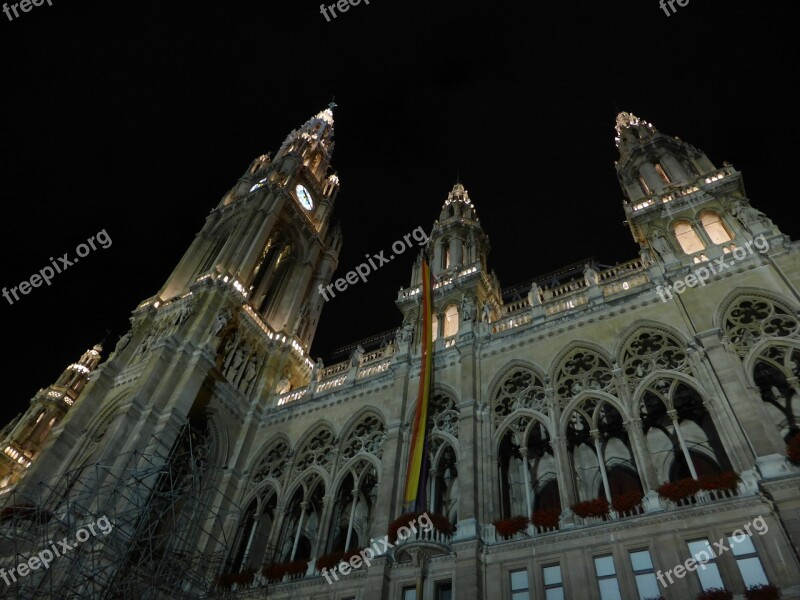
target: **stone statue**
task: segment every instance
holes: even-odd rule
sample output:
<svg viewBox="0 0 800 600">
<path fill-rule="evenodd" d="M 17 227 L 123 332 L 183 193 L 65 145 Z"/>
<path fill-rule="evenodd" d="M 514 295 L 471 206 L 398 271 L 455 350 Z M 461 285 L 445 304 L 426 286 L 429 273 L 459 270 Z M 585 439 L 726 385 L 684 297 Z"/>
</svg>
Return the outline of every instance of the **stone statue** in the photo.
<svg viewBox="0 0 800 600">
<path fill-rule="evenodd" d="M 257 357 L 253 356 L 248 363 L 242 380 L 240 386 L 240 391 L 246 392 L 250 385 L 256 374 L 256 358 Z"/>
<path fill-rule="evenodd" d="M 541 293 L 538 285 L 534 282 L 533 282 L 529 291 L 528 296 L 528 302 L 531 307 L 536 306 L 541 304 Z"/>
<path fill-rule="evenodd" d="M 193 312 L 193 307 L 189 304 L 185 304 L 180 310 L 176 320 L 176 325 L 179 325 L 183 323 L 190 317 Z"/>
<path fill-rule="evenodd" d="M 461 305 L 462 321 L 473 321 L 475 318 L 475 305 L 473 297 L 468 294 L 462 295 Z"/>
<path fill-rule="evenodd" d="M 662 259 L 672 254 L 672 250 L 669 244 L 662 234 L 658 233 L 653 238 L 653 247 L 658 253 Z"/>
<path fill-rule="evenodd" d="M 736 202 L 732 205 L 731 212 L 743 225 L 748 225 L 759 222 L 766 224 L 771 224 L 772 222 L 761 212 L 753 207 L 741 202 Z"/>
<path fill-rule="evenodd" d="M 232 375 L 236 373 L 244 360 L 244 352 L 242 348 L 238 348 L 235 353 L 230 367 L 228 373 Z"/>
<path fill-rule="evenodd" d="M 489 302 L 484 302 L 482 309 L 481 322 L 485 323 L 489 323 L 491 319 L 492 313 L 491 307 Z"/>
<path fill-rule="evenodd" d="M 291 390 L 291 384 L 290 375 L 288 367 L 284 372 L 276 387 L 276 393 L 279 395 L 283 394 Z"/>
<path fill-rule="evenodd" d="M 324 368 L 324 364 L 321 358 L 318 358 L 312 367 L 310 377 L 310 381 L 313 382 L 318 381 L 321 377 L 322 369 Z"/>
<path fill-rule="evenodd" d="M 225 309 L 224 311 L 220 312 L 212 326 L 211 333 L 212 335 L 217 336 L 224 329 L 228 322 L 230 318 L 230 309 Z"/>
<path fill-rule="evenodd" d="M 122 352 L 126 348 L 130 341 L 132 337 L 131 332 L 128 332 L 118 340 L 118 342 L 115 348 L 115 353 Z"/>
<path fill-rule="evenodd" d="M 598 273 L 593 269 L 591 265 L 587 263 L 583 270 L 584 277 L 587 285 L 596 285 L 598 282 Z"/>
<path fill-rule="evenodd" d="M 301 306 L 298 313 L 292 332 L 293 336 L 297 334 L 308 312 L 308 305 L 305 301 Z"/>
<path fill-rule="evenodd" d="M 351 357 L 351 366 L 356 367 L 360 366 L 362 358 L 365 352 L 363 348 L 359 344 L 354 351 Z"/>
</svg>

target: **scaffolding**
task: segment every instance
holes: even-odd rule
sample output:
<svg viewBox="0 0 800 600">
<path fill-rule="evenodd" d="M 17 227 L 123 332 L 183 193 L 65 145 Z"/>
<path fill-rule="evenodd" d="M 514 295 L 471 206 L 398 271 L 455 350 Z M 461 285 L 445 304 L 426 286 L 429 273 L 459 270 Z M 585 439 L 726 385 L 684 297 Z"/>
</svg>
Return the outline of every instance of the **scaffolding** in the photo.
<svg viewBox="0 0 800 600">
<path fill-rule="evenodd" d="M 221 598 L 231 594 L 217 585 L 215 579 L 223 570 L 232 539 L 242 511 L 210 483 L 221 473 L 208 470 L 204 430 L 186 421 L 170 434 L 152 438 L 144 448 L 114 458 L 112 464 L 97 462 L 74 469 L 53 482 L 37 484 L 36 489 L 13 490 L 0 500 L 0 568 L 0 598 L 76 598 L 109 599 L 113 598 L 158 599 Z M 17 566 L 33 557 L 48 559 L 46 551 L 54 555 L 47 569 L 40 567 L 22 576 Z M 70 549 L 66 549 L 59 541 L 66 541 Z"/>
</svg>

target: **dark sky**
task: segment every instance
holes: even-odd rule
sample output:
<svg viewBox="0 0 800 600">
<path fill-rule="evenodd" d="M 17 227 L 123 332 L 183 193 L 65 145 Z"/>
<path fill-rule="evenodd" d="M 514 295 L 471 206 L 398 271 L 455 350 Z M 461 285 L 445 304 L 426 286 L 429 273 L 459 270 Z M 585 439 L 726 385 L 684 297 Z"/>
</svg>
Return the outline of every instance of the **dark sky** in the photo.
<svg viewBox="0 0 800 600">
<path fill-rule="evenodd" d="M 4 379 L 3 422 L 25 407 L 36 390 L 51 383 L 68 363 L 111 331 L 107 351 L 127 329 L 130 310 L 159 289 L 212 209 L 257 154 L 276 150 L 287 134 L 336 97 L 336 167 L 343 183 L 335 211 L 346 235 L 338 276 L 422 224 L 428 232 L 459 172 L 494 246 L 490 261 L 505 287 L 592 255 L 608 265 L 636 257 L 637 250 L 626 227 L 615 173 L 614 120 L 617 110 L 628 110 L 705 150 L 716 165 L 727 159 L 744 173 L 747 192 L 753 202 L 796 240 L 797 101 L 792 89 L 797 79 L 796 21 L 788 15 L 790 4 L 693 0 L 668 18 L 653 0 L 578 2 L 483 2 L 371 0 L 327 23 L 313 0 L 209 2 L 54 1 L 10 21 L 0 12 L 0 190 L 3 202 L 1 286 L 14 286 L 104 228 L 114 245 L 92 253 L 13 305 L 0 297 Z M 399 325 L 400 315 L 394 304 L 398 287 L 408 285 L 413 257 L 409 252 L 327 303 L 311 354 L 326 356 L 344 344 Z"/>
</svg>

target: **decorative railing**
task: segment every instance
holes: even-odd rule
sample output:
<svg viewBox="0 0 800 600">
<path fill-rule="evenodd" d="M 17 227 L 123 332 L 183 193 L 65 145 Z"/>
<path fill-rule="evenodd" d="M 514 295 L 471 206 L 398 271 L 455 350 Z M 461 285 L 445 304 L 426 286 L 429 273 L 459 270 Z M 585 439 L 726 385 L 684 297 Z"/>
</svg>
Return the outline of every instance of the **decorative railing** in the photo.
<svg viewBox="0 0 800 600">
<path fill-rule="evenodd" d="M 341 373 L 346 372 L 350 369 L 350 361 L 344 361 L 322 369 L 320 376 L 320 381 L 324 381 Z"/>
<path fill-rule="evenodd" d="M 598 284 L 604 298 L 609 297 L 650 284 L 648 265 L 641 257 L 596 273 Z M 548 288 L 544 286 L 539 289 L 542 300 L 541 306 L 545 316 L 550 317 L 568 311 L 580 308 L 589 304 L 589 292 L 591 288 L 584 279 L 577 279 L 571 282 Z M 501 310 L 503 317 L 492 324 L 492 332 L 496 334 L 528 324 L 532 321 L 531 308 L 528 298 L 516 300 L 504 305 Z"/>
<path fill-rule="evenodd" d="M 357 376 L 358 379 L 362 379 L 370 376 L 375 374 L 382 373 L 388 370 L 391 362 L 389 359 L 361 368 L 358 373 Z"/>
<path fill-rule="evenodd" d="M 285 393 L 280 396 L 278 400 L 278 407 L 288 403 L 295 401 L 305 396 L 308 391 L 308 388 L 303 388 L 296 390 Z"/>
<path fill-rule="evenodd" d="M 346 380 L 346 375 L 342 375 L 334 379 L 322 382 L 317 386 L 316 391 L 321 392 L 326 391 L 333 388 L 338 387 L 344 384 Z"/>
<path fill-rule="evenodd" d="M 416 543 L 432 543 L 445 546 L 449 546 L 452 540 L 453 535 L 449 533 L 444 533 L 432 527 L 428 529 L 418 526 L 415 531 L 410 529 L 411 533 L 408 537 L 402 540 L 398 539 L 395 545 L 396 549 Z"/>
</svg>

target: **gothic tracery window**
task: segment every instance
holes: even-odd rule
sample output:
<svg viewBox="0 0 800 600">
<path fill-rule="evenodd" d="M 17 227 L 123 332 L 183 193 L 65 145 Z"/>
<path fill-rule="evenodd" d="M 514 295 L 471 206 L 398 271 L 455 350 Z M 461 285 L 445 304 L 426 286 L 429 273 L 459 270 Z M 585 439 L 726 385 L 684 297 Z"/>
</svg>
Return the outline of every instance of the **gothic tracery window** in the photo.
<svg viewBox="0 0 800 600">
<path fill-rule="evenodd" d="M 279 482 L 283 480 L 288 471 L 289 459 L 289 447 L 285 440 L 279 439 L 271 444 L 271 446 L 253 472 L 252 479 L 253 483 L 258 484 L 267 478 L 271 478 Z"/>
<path fill-rule="evenodd" d="M 640 381 L 656 370 L 680 371 L 688 374 L 692 374 L 689 358 L 681 343 L 674 337 L 662 331 L 653 329 L 648 329 L 641 332 L 628 342 L 621 355 L 621 365 L 623 374 L 630 389 L 635 389 Z"/>
<path fill-rule="evenodd" d="M 523 367 L 514 367 L 503 379 L 497 389 L 492 400 L 492 408 L 494 416 L 494 423 L 496 427 L 509 415 L 517 409 L 528 409 L 546 413 L 546 397 L 544 385 L 534 372 Z"/>
<path fill-rule="evenodd" d="M 752 346 L 764 338 L 780 338 L 797 337 L 800 330 L 800 324 L 797 319 L 788 308 L 766 297 L 747 295 L 738 299 L 726 313 L 723 319 L 723 329 L 737 353 L 742 357 L 746 356 Z"/>
<path fill-rule="evenodd" d="M 313 465 L 317 465 L 330 473 L 332 469 L 335 455 L 334 451 L 336 442 L 334 433 L 327 426 L 322 426 L 312 434 L 300 448 L 295 459 L 294 470 L 298 474 L 302 473 L 307 469 Z"/>
<path fill-rule="evenodd" d="M 584 390 L 603 391 L 616 396 L 616 388 L 611 365 L 607 359 L 590 350 L 582 348 L 575 348 L 562 361 L 556 373 L 554 386 L 562 406 L 566 406 L 570 399 Z"/>
</svg>

